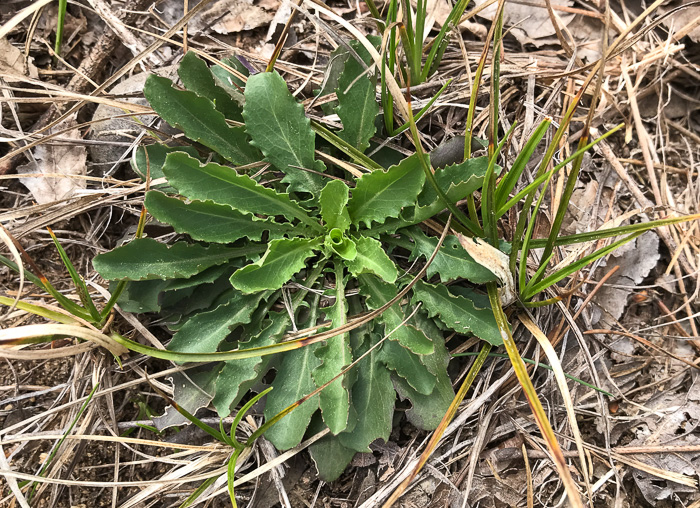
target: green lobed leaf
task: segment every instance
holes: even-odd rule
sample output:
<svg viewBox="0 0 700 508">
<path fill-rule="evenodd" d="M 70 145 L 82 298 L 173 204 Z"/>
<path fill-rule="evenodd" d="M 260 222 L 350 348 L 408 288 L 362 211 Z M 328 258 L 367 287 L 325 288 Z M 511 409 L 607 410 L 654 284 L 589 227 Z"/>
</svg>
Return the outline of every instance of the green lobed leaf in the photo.
<svg viewBox="0 0 700 508">
<path fill-rule="evenodd" d="M 323 185 L 321 176 L 305 170 L 325 171 L 323 163 L 315 161 L 315 135 L 305 114 L 303 108 L 290 93 L 284 80 L 277 71 L 256 74 L 248 79 L 245 89 L 245 103 L 243 113 L 246 123 L 246 128 L 252 139 L 252 143 L 262 151 L 267 161 L 285 174 L 282 183 L 288 183 L 290 192 L 305 192 L 317 196 Z"/>
<path fill-rule="evenodd" d="M 162 309 L 164 295 L 176 293 L 185 288 L 197 286 L 206 288 L 228 269 L 228 265 L 218 265 L 205 270 L 187 279 L 177 279 L 161 280 L 157 279 L 137 281 L 128 281 L 118 299 L 117 303 L 124 312 L 138 313 L 155 312 L 168 312 Z M 116 290 L 117 281 L 112 281 L 109 287 L 111 294 Z M 166 302 L 166 307 L 170 303 Z M 230 283 L 227 288 L 230 289 Z"/>
<path fill-rule="evenodd" d="M 476 262 L 461 245 L 455 236 L 449 235 L 445 239 L 440 249 L 427 270 L 427 277 L 430 278 L 437 274 L 443 283 L 453 280 L 463 278 L 477 284 L 481 284 L 498 280 L 495 274 L 482 265 Z M 409 261 L 413 261 L 421 257 L 429 259 L 437 246 L 438 238 L 426 236 L 418 226 L 404 230 L 413 240 L 413 248 Z"/>
<path fill-rule="evenodd" d="M 435 286 L 419 281 L 413 288 L 412 302 L 422 302 L 430 317 L 437 317 L 449 328 L 459 333 L 470 333 L 486 341 L 495 346 L 502 345 L 502 338 L 491 309 L 477 307 L 470 299 L 460 296 L 453 295 L 446 286 L 440 284 Z"/>
<path fill-rule="evenodd" d="M 338 435 L 340 443 L 347 448 L 360 452 L 370 452 L 369 444 L 380 438 L 387 441 L 391 433 L 396 395 L 389 371 L 378 359 L 379 351 L 375 349 L 358 364 L 357 379 L 352 389 L 352 401 L 357 414 L 357 423 L 352 431 L 342 433 Z M 369 342 L 356 353 L 362 354 L 382 338 L 377 334 L 372 334 Z"/>
<path fill-rule="evenodd" d="M 293 233 L 295 228 L 288 223 L 282 224 L 273 222 L 271 218 L 263 220 L 249 214 L 245 214 L 233 209 L 229 206 L 217 204 L 211 201 L 199 201 L 195 200 L 188 203 L 180 199 L 169 197 L 159 191 L 149 191 L 146 195 L 144 205 L 150 214 L 157 220 L 171 225 L 179 233 L 185 233 L 194 239 L 207 242 L 230 243 L 242 238 L 248 238 L 254 241 L 259 241 L 265 231 L 275 231 L 279 233 Z"/>
<path fill-rule="evenodd" d="M 224 115 L 228 120 L 243 122 L 242 107 L 228 94 L 226 90 L 217 85 L 212 74 L 207 64 L 192 51 L 188 51 L 183 58 L 178 69 L 178 74 L 182 82 L 187 89 L 202 97 L 210 99 L 214 104 L 216 109 Z"/>
<path fill-rule="evenodd" d="M 481 187 L 488 167 L 488 157 L 470 158 L 461 163 L 439 168 L 435 171 L 435 177 L 439 186 L 445 193 L 448 199 L 453 203 L 465 198 Z M 418 205 L 413 211 L 413 221 L 418 222 L 429 219 L 445 208 L 435 189 L 432 185 L 426 185 L 418 197 Z"/>
<path fill-rule="evenodd" d="M 398 274 L 396 266 L 383 249 L 381 242 L 375 239 L 366 237 L 360 237 L 355 239 L 356 249 L 357 254 L 353 260 L 345 262 L 351 273 L 356 276 L 365 273 L 371 273 L 377 275 L 387 282 L 392 283 L 396 281 Z"/>
<path fill-rule="evenodd" d="M 312 377 L 312 373 L 321 362 L 315 355 L 316 344 L 285 352 L 273 383 L 274 388 L 267 397 L 264 414 L 267 422 L 280 412 L 315 390 L 316 386 Z M 299 406 L 272 427 L 265 433 L 265 437 L 274 444 L 278 450 L 287 450 L 299 444 L 303 438 L 312 416 L 317 410 L 319 406 L 319 395 L 317 394 Z"/>
<path fill-rule="evenodd" d="M 165 292 L 160 299 L 162 307 L 161 316 L 166 322 L 169 329 L 175 331 L 180 330 L 187 322 L 191 318 L 199 313 L 215 309 L 225 298 L 231 290 L 231 286 L 227 276 L 212 283 L 204 284 L 197 287 Z"/>
<path fill-rule="evenodd" d="M 216 392 L 212 403 L 221 418 L 227 417 L 240 400 L 266 373 L 272 360 L 272 354 L 259 357 L 255 357 L 225 362 L 220 374 L 216 382 Z M 290 324 L 290 319 L 286 312 L 277 313 L 273 312 L 268 314 L 269 319 L 266 326 L 257 336 L 246 342 L 239 342 L 237 347 L 247 349 L 275 344 L 280 341 Z"/>
<path fill-rule="evenodd" d="M 316 466 L 320 478 L 326 482 L 331 482 L 338 479 L 352 461 L 357 452 L 343 445 L 340 438 L 331 434 L 323 437 L 318 441 L 309 446 L 309 452 Z"/>
<path fill-rule="evenodd" d="M 291 221 L 296 218 L 307 224 L 312 223 L 304 209 L 290 199 L 287 194 L 278 193 L 257 183 L 247 175 L 239 174 L 233 169 L 213 163 L 201 165 L 198 160 L 181 153 L 168 154 L 163 170 L 170 183 L 184 196 L 191 200 L 210 201 L 223 205 L 227 205 L 242 212 L 261 214 L 270 216 L 281 215 Z"/>
<path fill-rule="evenodd" d="M 185 278 L 196 274 L 209 267 L 222 264 L 234 258 L 253 254 L 262 251 L 261 246 L 253 245 L 235 248 L 216 244 L 206 247 L 199 244 L 190 244 L 183 242 L 178 242 L 170 246 L 149 238 L 134 240 L 123 246 L 106 253 L 96 256 L 93 261 L 93 265 L 98 273 L 106 280 L 139 280 Z"/>
<path fill-rule="evenodd" d="M 183 372 L 177 372 L 172 376 L 173 392 L 173 398 L 180 406 L 193 415 L 201 408 L 208 406 L 211 401 L 215 388 L 215 383 L 221 367 L 221 364 L 208 364 Z M 160 431 L 170 427 L 190 424 L 190 421 L 173 407 L 169 405 L 162 416 L 153 418 L 154 425 Z"/>
<path fill-rule="evenodd" d="M 251 322 L 251 316 L 266 293 L 257 293 L 253 295 L 243 295 L 234 291 L 229 300 L 211 311 L 197 314 L 188 320 L 173 337 L 168 346 L 168 350 L 189 353 L 208 353 L 217 351 L 219 345 L 230 333 L 233 327 Z"/>
<path fill-rule="evenodd" d="M 327 230 L 340 229 L 343 233 L 347 230 L 351 223 L 348 211 L 346 206 L 349 198 L 349 188 L 342 180 L 331 180 L 325 185 L 320 194 L 319 200 L 321 215 Z"/>
<path fill-rule="evenodd" d="M 224 158 L 236 164 L 244 165 L 259 161 L 260 157 L 259 152 L 250 144 L 245 131 L 242 127 L 231 127 L 227 124 L 223 114 L 216 110 L 213 102 L 190 91 L 178 90 L 172 87 L 172 83 L 169 79 L 153 75 L 147 78 L 144 88 L 144 94 L 152 107 L 167 123 L 182 130 L 187 137 L 204 145 L 220 154 Z"/>
<path fill-rule="evenodd" d="M 128 281 L 117 302 L 122 311 L 136 313 L 157 312 L 161 310 L 159 299 L 159 295 L 167 288 L 169 281 L 154 279 L 155 280 L 135 281 Z M 116 287 L 116 281 L 110 284 L 110 292 L 113 293 Z"/>
<path fill-rule="evenodd" d="M 266 252 L 260 260 L 237 270 L 230 278 L 231 284 L 237 289 L 245 293 L 253 293 L 258 291 L 279 289 L 291 279 L 293 275 L 305 267 L 305 261 L 314 254 L 314 250 L 318 250 L 321 244 L 322 238 L 311 239 L 295 238 L 293 239 L 279 239 L 271 241 Z"/>
<path fill-rule="evenodd" d="M 158 298 L 162 308 L 160 316 L 167 322 L 168 329 L 178 330 L 195 314 L 203 311 L 212 310 L 220 303 L 225 303 L 226 297 L 232 289 L 228 279 L 239 263 L 240 258 L 234 263 L 228 263 L 222 266 L 224 269 L 216 279 L 211 281 L 205 276 L 212 272 L 214 267 L 192 277 L 190 279 L 202 279 L 201 283 L 177 289 L 167 290 Z M 169 281 L 176 288 L 182 280 L 181 278 Z"/>
<path fill-rule="evenodd" d="M 150 168 L 150 176 L 152 180 L 164 177 L 163 168 L 167 154 L 174 152 L 184 152 L 195 158 L 199 156 L 198 152 L 194 147 L 188 146 L 181 146 L 171 147 L 160 144 L 155 144 L 151 145 L 143 145 L 137 148 L 134 152 L 131 163 L 132 168 L 144 181 Z M 154 188 L 160 188 L 167 187 L 167 184 L 165 184 Z"/>
<path fill-rule="evenodd" d="M 349 346 L 349 333 L 344 333 L 328 339 L 325 344 L 316 350 L 316 356 L 322 362 L 312 373 L 315 383 L 319 387 L 330 381 L 352 362 L 352 352 Z M 323 420 L 334 435 L 347 429 L 350 403 L 346 376 L 341 376 L 323 389 L 320 395 L 320 404 Z M 335 266 L 336 279 L 335 284 L 335 304 L 325 310 L 326 318 L 331 321 L 331 328 L 335 328 L 346 324 L 348 312 L 345 294 L 345 284 L 342 263 L 336 261 Z"/>
<path fill-rule="evenodd" d="M 421 356 L 421 360 L 429 371 L 434 373 L 435 386 L 431 394 L 426 395 L 413 387 L 409 380 L 397 376 L 393 376 L 394 385 L 396 390 L 401 398 L 410 400 L 412 407 L 406 411 L 406 416 L 409 422 L 423 430 L 434 430 L 438 426 L 453 400 L 455 395 L 450 378 L 446 369 L 450 359 L 441 331 L 427 318 L 419 319 L 421 329 L 432 338 L 435 349 L 434 354 Z"/>
<path fill-rule="evenodd" d="M 223 67 L 217 64 L 211 67 L 210 70 L 217 85 L 226 91 L 238 104 L 243 105 L 244 101 L 243 91 L 246 83 Z M 249 71 L 234 55 L 233 57 L 220 59 L 222 63 L 246 76 L 249 76 Z"/>
<path fill-rule="evenodd" d="M 338 80 L 337 93 L 339 106 L 335 109 L 342 122 L 344 128 L 337 134 L 343 139 L 362 152 L 366 151 L 369 146 L 369 141 L 376 132 L 375 121 L 380 109 L 376 99 L 376 78 L 365 73 L 362 65 L 353 57 L 347 59 L 343 72 Z"/>
<path fill-rule="evenodd" d="M 348 204 L 348 210 L 353 224 L 364 223 L 368 228 L 373 221 L 383 223 L 388 217 L 398 217 L 404 207 L 414 204 L 424 184 L 425 176 L 417 155 L 413 155 L 405 159 L 397 165 L 390 168 L 386 171 L 377 170 L 364 175 L 358 180 Z"/>
<path fill-rule="evenodd" d="M 173 279 L 168 282 L 167 291 L 175 291 L 188 288 L 197 288 L 207 284 L 213 283 L 223 276 L 227 271 L 231 270 L 231 265 L 234 263 L 230 263 L 225 266 L 214 266 L 193 276 L 183 279 Z"/>
<path fill-rule="evenodd" d="M 383 344 L 377 358 L 389 369 L 393 371 L 408 383 L 410 387 L 419 393 L 427 396 L 433 392 L 436 384 L 436 378 L 426 367 L 421 361 L 418 355 L 413 354 L 410 350 L 406 348 L 399 343 L 391 340 L 387 340 Z M 385 334 L 390 331 L 389 327 L 385 327 Z"/>
<path fill-rule="evenodd" d="M 317 98 L 323 97 L 334 93 L 339 79 L 345 67 L 345 63 L 350 55 L 344 46 L 339 46 L 331 52 L 329 61 L 324 72 L 324 78 L 322 86 L 319 90 L 314 90 Z M 325 102 L 320 106 L 325 115 L 329 115 L 333 114 L 337 105 L 337 100 L 329 102 Z"/>
<path fill-rule="evenodd" d="M 433 352 L 433 343 L 423 332 L 408 324 L 402 324 L 407 318 L 399 303 L 396 303 L 382 313 L 378 320 L 384 324 L 384 334 L 394 331 L 389 337 L 389 341 L 396 341 L 413 353 L 419 355 L 429 354 Z M 381 307 L 397 296 L 398 290 L 395 285 L 383 283 L 379 278 L 373 275 L 360 275 L 358 278 L 361 294 L 367 297 L 366 304 L 368 308 L 375 310 Z"/>
</svg>

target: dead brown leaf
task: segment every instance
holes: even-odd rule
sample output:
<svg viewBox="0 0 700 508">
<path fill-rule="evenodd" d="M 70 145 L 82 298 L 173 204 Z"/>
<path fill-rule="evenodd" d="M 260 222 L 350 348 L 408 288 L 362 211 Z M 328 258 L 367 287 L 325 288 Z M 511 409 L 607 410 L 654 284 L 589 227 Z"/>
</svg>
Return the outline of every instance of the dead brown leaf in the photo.
<svg viewBox="0 0 700 508">
<path fill-rule="evenodd" d="M 628 446 L 635 447 L 654 446 L 697 447 L 700 443 L 697 431 L 700 420 L 700 381 L 696 378 L 686 392 L 682 390 L 677 392 L 662 391 L 654 395 L 643 405 L 651 410 L 650 415 L 642 419 L 643 423 L 638 423 L 635 428 L 636 438 Z M 661 480 L 642 470 L 636 469 L 632 475 L 637 486 L 651 507 L 665 500 L 673 499 L 674 495 L 680 492 L 696 492 L 696 489 L 666 480 Z M 650 454 L 639 457 L 645 464 L 668 471 L 697 477 L 700 472 L 700 454 L 693 451 L 685 452 Z"/>
<path fill-rule="evenodd" d="M 641 283 L 656 265 L 660 258 L 659 247 L 659 238 L 655 233 L 650 232 L 629 243 L 628 247 L 614 252 L 606 262 L 607 266 L 606 271 L 616 265 L 621 267 L 609 280 L 606 285 L 597 292 L 593 299 L 598 308 L 594 313 L 591 320 L 594 325 L 601 323 L 608 328 L 613 327 L 613 320 L 619 319 L 627 305 L 628 298 L 632 292 L 632 287 Z"/>
<path fill-rule="evenodd" d="M 690 5 L 667 17 L 663 20 L 663 24 L 670 30 L 672 34 L 676 34 L 688 24 L 692 23 L 696 26 L 687 34 L 694 43 L 700 41 L 700 23 L 697 22 L 700 18 L 700 5 Z M 666 2 L 659 8 L 659 13 L 662 14 L 669 12 L 684 4 L 683 0 L 682 1 Z"/>
<path fill-rule="evenodd" d="M 556 32 L 546 8 L 520 4 L 513 2 L 506 2 L 504 9 L 504 27 L 511 28 L 511 32 L 521 44 L 530 43 L 537 45 L 536 40 L 554 35 Z M 567 26 L 573 19 L 575 15 L 567 12 L 555 11 L 560 28 Z M 492 21 L 498 5 L 494 4 L 481 11 L 478 15 Z M 574 3 L 569 0 L 551 0 L 552 5 L 570 6 Z M 484 4 L 488 0 L 474 0 L 477 6 Z"/>
<path fill-rule="evenodd" d="M 32 78 L 38 78 L 38 71 L 32 62 L 32 58 L 26 59 L 21 51 L 15 47 L 5 38 L 0 38 L 0 74 L 9 81 L 14 81 L 11 77 L 19 77 L 28 76 Z"/>
<path fill-rule="evenodd" d="M 54 202 L 68 197 L 86 186 L 86 180 L 72 177 L 85 175 L 87 154 L 84 146 L 66 143 L 61 144 L 56 139 L 50 144 L 41 144 L 34 149 L 33 154 L 34 161 L 16 168 L 19 174 L 32 175 L 31 177 L 20 179 L 21 183 L 29 189 L 35 201 L 39 204 Z M 79 129 L 73 129 L 61 135 L 59 139 L 66 140 L 81 140 Z M 72 127 L 76 125 L 76 118 L 73 116 L 55 128 L 61 130 Z"/>
<path fill-rule="evenodd" d="M 426 23 L 426 29 L 429 31 L 435 24 L 439 29 L 443 26 L 446 20 L 453 8 L 453 4 L 448 0 L 427 0 L 428 23 Z M 468 20 L 460 23 L 460 27 L 468 30 L 480 38 L 485 38 L 488 31 L 484 25 Z"/>
<path fill-rule="evenodd" d="M 280 4 L 279 0 L 236 0 L 232 2 L 227 0 L 220 0 L 207 9 L 189 25 L 191 32 L 195 33 L 206 28 L 223 35 L 250 30 L 269 24 Z"/>
</svg>

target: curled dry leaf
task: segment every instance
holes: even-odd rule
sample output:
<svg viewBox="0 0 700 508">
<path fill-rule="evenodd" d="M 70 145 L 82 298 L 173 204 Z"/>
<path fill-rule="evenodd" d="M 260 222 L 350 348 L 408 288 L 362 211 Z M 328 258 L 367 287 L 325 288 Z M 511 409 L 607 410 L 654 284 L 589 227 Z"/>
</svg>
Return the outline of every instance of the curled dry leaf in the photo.
<svg viewBox="0 0 700 508">
<path fill-rule="evenodd" d="M 429 18 L 426 24 L 426 29 L 428 33 L 435 23 L 439 29 L 443 26 L 453 8 L 453 3 L 449 0 L 427 0 L 427 10 Z M 479 38 L 484 39 L 488 32 L 487 28 L 483 25 L 470 20 L 466 20 L 460 24 L 460 27 L 468 30 Z M 415 0 L 413 4 L 415 7 Z"/>
<path fill-rule="evenodd" d="M 476 262 L 485 267 L 497 276 L 502 286 L 499 290 L 499 293 L 502 305 L 505 307 L 513 303 L 517 298 L 514 279 L 509 267 L 509 257 L 504 253 L 483 240 L 475 237 L 470 239 L 458 233 L 457 237 L 461 245 Z"/>
<path fill-rule="evenodd" d="M 700 421 L 700 381 L 696 378 L 688 388 L 684 387 L 678 391 L 663 390 L 651 397 L 645 404 L 652 416 L 640 419 L 635 427 L 630 430 L 636 438 L 630 442 L 628 446 L 635 447 L 673 446 L 679 449 L 686 448 L 688 452 L 647 454 L 638 456 L 643 463 L 659 470 L 668 472 L 668 476 L 660 476 L 641 467 L 633 469 L 632 476 L 636 485 L 650 506 L 658 506 L 665 500 L 673 499 L 674 494 L 681 492 L 697 492 L 697 486 L 682 485 L 671 480 L 673 474 L 680 474 L 696 478 L 700 469 L 700 455 L 695 451 L 700 443 L 698 435 L 698 421 Z"/>
<path fill-rule="evenodd" d="M 673 1 L 665 2 L 659 9 L 659 14 L 664 14 L 673 10 L 685 4 L 690 4 L 663 19 L 663 23 L 676 38 L 682 29 L 682 36 L 689 29 L 687 36 L 694 42 L 700 41 L 700 5 L 694 2 Z"/>
<path fill-rule="evenodd" d="M 531 43 L 537 45 L 537 40 L 554 35 L 556 32 L 547 9 L 544 5 L 540 6 L 526 5 L 513 2 L 506 2 L 504 9 L 504 25 L 512 29 L 512 33 L 520 43 Z M 574 19 L 574 14 L 560 11 L 554 11 L 560 28 L 567 26 Z M 479 12 L 479 16 L 492 20 L 497 9 L 496 3 Z M 551 0 L 552 6 L 570 6 L 574 3 L 569 0 Z M 488 0 L 474 0 L 477 6 L 484 4 Z"/>
<path fill-rule="evenodd" d="M 70 142 L 70 140 L 81 140 L 80 131 L 76 128 L 64 133 L 49 143 L 43 143 L 36 147 L 33 152 L 34 161 L 17 168 L 19 174 L 32 175 L 28 177 L 19 179 L 21 183 L 29 189 L 35 201 L 39 204 L 44 204 L 68 198 L 78 190 L 86 187 L 86 180 L 77 177 L 85 175 L 86 165 L 86 148 Z M 72 116 L 54 129 L 63 130 L 76 125 L 76 117 Z"/>
<path fill-rule="evenodd" d="M 615 322 L 623 313 L 632 290 L 630 288 L 640 284 L 656 265 L 660 258 L 658 237 L 654 232 L 649 232 L 629 244 L 629 248 L 619 250 L 613 253 L 607 261 L 607 268 L 602 269 L 606 272 L 616 264 L 621 267 L 596 294 L 593 299 L 598 308 L 594 311 L 591 320 L 594 325 L 600 323 L 607 328 L 613 327 Z"/>
<path fill-rule="evenodd" d="M 225 35 L 254 29 L 269 24 L 278 8 L 280 3 L 278 0 L 221 0 L 215 2 L 190 24 L 190 31 L 194 33 L 205 30 L 211 30 L 218 34 Z"/>
<path fill-rule="evenodd" d="M 22 78 L 28 76 L 32 78 L 38 78 L 38 70 L 31 62 L 32 58 L 26 59 L 21 51 L 15 47 L 5 38 L 0 38 L 0 76 L 10 82 L 16 82 L 17 78 Z"/>
</svg>

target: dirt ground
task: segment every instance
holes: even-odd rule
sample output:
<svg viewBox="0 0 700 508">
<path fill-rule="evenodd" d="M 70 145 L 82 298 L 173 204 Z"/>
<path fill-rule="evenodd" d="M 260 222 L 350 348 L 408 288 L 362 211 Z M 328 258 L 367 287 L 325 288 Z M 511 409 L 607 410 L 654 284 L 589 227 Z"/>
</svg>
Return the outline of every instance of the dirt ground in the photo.
<svg viewBox="0 0 700 508">
<path fill-rule="evenodd" d="M 109 285 L 95 273 L 90 260 L 133 236 L 145 190 L 127 162 L 145 130 L 110 106 L 121 100 L 143 105 L 143 77 L 156 69 L 167 73 L 182 59 L 182 44 L 216 58 L 238 54 L 263 69 L 293 8 L 281 0 L 212 0 L 189 20 L 186 40 L 181 30 L 166 34 L 198 1 L 92 0 L 68 3 L 61 58 L 54 55 L 58 2 L 8 0 L 0 4 L 0 223 L 28 254 L 57 289 L 72 299 L 78 299 L 46 228 L 51 227 L 98 302 Z M 648 233 L 572 277 L 567 287 L 575 289 L 558 305 L 533 309 L 536 320 L 555 346 L 565 372 L 611 393 L 605 396 L 577 382 L 569 381 L 590 477 L 585 479 L 561 395 L 551 371 L 537 368 L 530 373 L 586 504 L 595 507 L 700 507 L 700 337 L 698 333 L 700 242 L 697 220 Z M 107 351 L 64 338 L 47 344 L 18 347 L 0 344 L 0 507 L 180 507 L 209 477 L 215 480 L 196 501 L 197 506 L 230 506 L 226 489 L 226 463 L 231 451 L 192 427 L 155 432 L 148 426 L 167 406 L 153 386 L 170 393 L 174 364 L 129 352 L 119 367 Z M 607 62 L 600 103 L 595 111 L 594 137 L 622 122 L 627 126 L 587 154 L 562 232 L 567 235 L 613 225 L 700 212 L 700 2 L 648 2 L 611 0 L 610 42 L 620 38 L 623 49 Z M 566 506 L 564 488 L 507 359 L 490 358 L 430 461 L 396 506 L 425 508 Z M 507 1 L 501 83 L 503 129 L 520 122 L 505 163 L 512 163 L 525 133 L 543 113 L 557 121 L 600 55 L 606 1 Z M 259 440 L 236 473 L 239 507 L 381 507 L 411 468 L 430 435 L 416 430 L 398 413 L 390 442 L 372 444 L 373 453 L 359 454 L 337 482 L 321 482 L 304 445 L 282 456 L 268 443 Z M 455 80 L 420 126 L 429 149 L 463 133 L 471 81 L 491 22 L 486 8 L 453 28 L 452 40 L 437 74 L 414 92 L 415 101 L 426 101 L 449 77 Z M 318 25 L 311 16 L 297 16 L 277 65 L 300 100 L 310 98 L 322 83 L 331 48 L 325 25 L 346 37 L 350 36 L 327 19 Z M 156 315 L 117 313 L 114 325 L 123 333 L 140 339 L 150 333 L 164 342 L 170 336 Z M 364 3 L 332 0 L 327 4 L 366 34 L 377 32 Z M 2 329 L 49 322 L 19 309 L 2 308 Z M 556 155 L 561 161 L 575 149 L 587 111 L 581 110 Z M 521 326 L 514 330 L 523 357 L 546 360 L 530 333 Z M 479 90 L 476 133 L 482 139 L 488 123 L 488 79 Z M 18 273 L 0 268 L 0 296 L 15 298 L 20 288 Z M 450 9 L 450 0 L 429 0 L 433 38 Z M 52 299 L 28 282 L 21 291 L 23 299 L 50 304 Z M 470 363 L 469 358 L 454 358 L 449 368 L 457 387 Z M 446 343 L 452 352 L 478 348 L 460 336 Z M 545 201 L 550 211 L 561 194 L 562 179 Z M 546 236 L 552 217 L 547 211 L 535 235 Z M 255 413 L 244 422 L 251 430 L 262 422 Z M 199 416 L 218 426 L 215 413 L 204 411 Z M 53 146 L 46 135 L 60 131 L 61 143 Z M 512 235 L 513 225 L 505 222 L 503 234 Z M 0 253 L 12 259 L 6 241 Z M 483 0 L 468 6 L 467 13 L 483 4 Z"/>
</svg>

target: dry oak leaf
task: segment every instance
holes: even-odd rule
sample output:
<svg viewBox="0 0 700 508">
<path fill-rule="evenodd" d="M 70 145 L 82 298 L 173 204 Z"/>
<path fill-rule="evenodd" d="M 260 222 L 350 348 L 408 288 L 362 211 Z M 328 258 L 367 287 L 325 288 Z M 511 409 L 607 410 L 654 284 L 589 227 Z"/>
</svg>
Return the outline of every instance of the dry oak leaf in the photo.
<svg viewBox="0 0 700 508">
<path fill-rule="evenodd" d="M 61 134 L 59 138 L 53 139 L 50 143 L 42 143 L 33 150 L 33 161 L 16 169 L 19 174 L 31 175 L 31 177 L 21 178 L 20 182 L 27 187 L 38 204 L 44 204 L 68 198 L 77 191 L 86 187 L 85 179 L 75 177 L 85 176 L 86 170 L 86 160 L 87 156 L 85 147 L 70 143 L 70 140 L 81 140 L 80 131 L 76 128 Z M 54 132 L 75 126 L 77 119 L 73 116 L 55 128 Z"/>
</svg>

